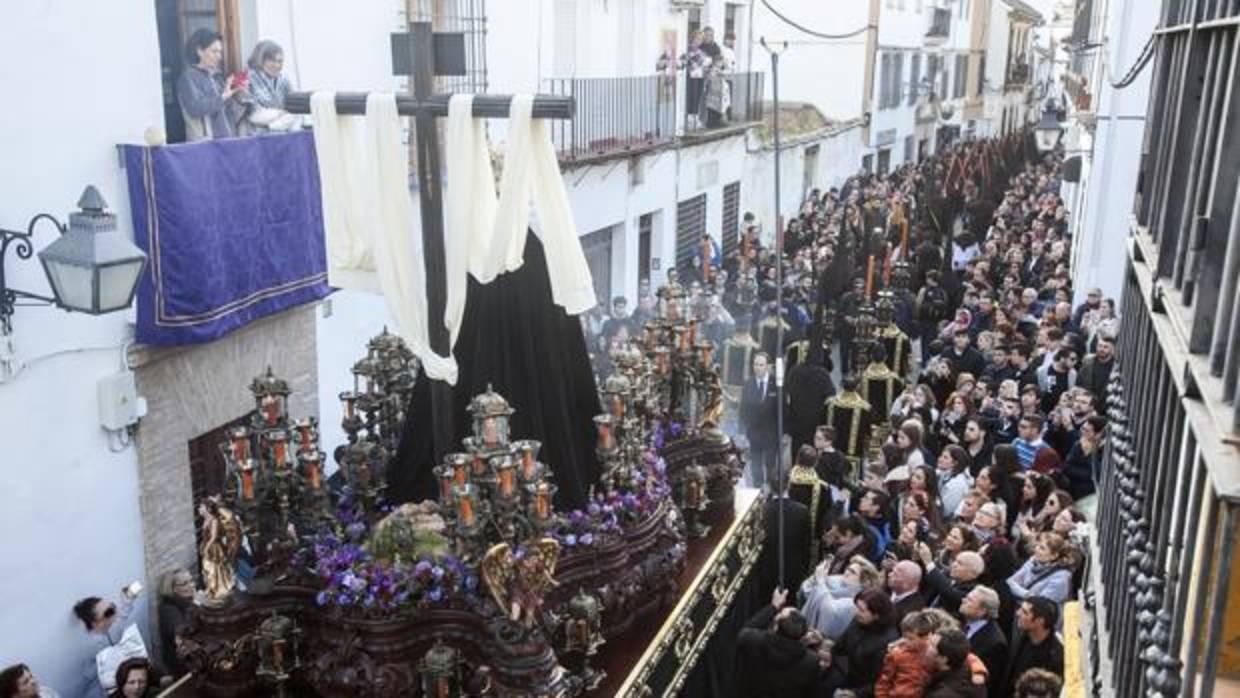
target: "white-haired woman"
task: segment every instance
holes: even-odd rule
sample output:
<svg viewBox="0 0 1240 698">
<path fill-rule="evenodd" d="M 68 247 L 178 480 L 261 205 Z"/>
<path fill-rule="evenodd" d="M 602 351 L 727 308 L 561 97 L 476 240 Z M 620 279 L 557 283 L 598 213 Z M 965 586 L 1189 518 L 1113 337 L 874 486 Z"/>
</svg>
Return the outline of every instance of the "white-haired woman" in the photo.
<svg viewBox="0 0 1240 698">
<path fill-rule="evenodd" d="M 289 93 L 293 91 L 291 83 L 283 71 L 284 51 L 280 45 L 270 40 L 261 40 L 255 46 L 248 60 L 248 91 L 253 105 L 247 116 L 248 123 L 257 130 L 281 132 L 298 129 L 301 124 L 301 119 L 287 111 L 285 102 Z"/>
</svg>

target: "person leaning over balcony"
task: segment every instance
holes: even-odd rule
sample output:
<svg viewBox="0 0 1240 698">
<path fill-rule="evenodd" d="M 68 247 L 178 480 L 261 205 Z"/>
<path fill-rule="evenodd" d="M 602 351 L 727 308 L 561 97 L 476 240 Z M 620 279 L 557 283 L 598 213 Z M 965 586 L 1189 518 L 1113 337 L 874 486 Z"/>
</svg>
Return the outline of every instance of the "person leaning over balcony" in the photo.
<svg viewBox="0 0 1240 698">
<path fill-rule="evenodd" d="M 185 57 L 188 64 L 177 81 L 176 93 L 185 121 L 187 141 L 194 141 L 232 137 L 235 132 L 228 113 L 229 102 L 243 87 L 233 76 L 222 77 L 220 73 L 223 57 L 222 37 L 219 33 L 206 29 L 197 29 L 187 42 Z"/>
<path fill-rule="evenodd" d="M 283 73 L 284 53 L 280 45 L 270 40 L 262 40 L 256 44 L 248 61 L 248 91 L 252 104 L 246 118 L 250 125 L 260 130 L 273 131 L 293 131 L 301 125 L 300 118 L 286 111 L 285 100 L 293 88 L 287 76 Z"/>
</svg>

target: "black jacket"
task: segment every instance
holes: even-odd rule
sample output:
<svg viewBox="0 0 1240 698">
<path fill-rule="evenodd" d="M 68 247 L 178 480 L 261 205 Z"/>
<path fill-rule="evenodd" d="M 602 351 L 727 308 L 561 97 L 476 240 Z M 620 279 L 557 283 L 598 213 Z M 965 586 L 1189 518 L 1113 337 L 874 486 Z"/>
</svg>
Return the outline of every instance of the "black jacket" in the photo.
<svg viewBox="0 0 1240 698">
<path fill-rule="evenodd" d="M 926 608 L 926 601 L 924 596 L 919 592 L 914 592 L 894 604 L 897 625 L 908 615 Z"/>
<path fill-rule="evenodd" d="M 791 590 L 796 590 L 809 573 L 810 518 L 808 507 L 789 497 L 779 498 L 773 497 L 766 502 L 764 513 L 765 537 L 759 567 L 761 598 L 766 598 L 777 584 Z M 784 581 L 780 583 L 778 574 L 779 536 L 778 522 L 779 502 L 784 504 Z"/>
<path fill-rule="evenodd" d="M 984 686 L 972 683 L 972 678 L 967 662 L 955 670 L 936 676 L 927 687 L 925 698 L 984 698 L 987 694 Z"/>
<path fill-rule="evenodd" d="M 895 627 L 885 627 L 875 624 L 861 625 L 854 619 L 832 649 L 833 655 L 833 665 L 844 677 L 842 688 L 847 688 L 872 690 L 880 674 L 888 645 L 900 636 Z"/>
<path fill-rule="evenodd" d="M 947 348 L 942 355 L 951 362 L 956 375 L 965 371 L 972 374 L 975 380 L 980 378 L 986 367 L 985 357 L 976 349 L 971 346 L 967 347 L 963 353 L 957 353 L 954 346 Z"/>
<path fill-rule="evenodd" d="M 954 616 L 958 616 L 960 603 L 967 594 L 977 585 L 977 581 L 960 582 L 950 578 L 937 566 L 925 575 L 926 582 L 937 596 L 934 605 L 947 611 Z"/>
<path fill-rule="evenodd" d="M 192 602 L 182 600 L 177 598 L 161 597 L 158 608 L 159 633 L 164 664 L 175 677 L 179 677 L 189 671 L 177 655 L 175 640 L 177 631 L 188 622 L 190 613 L 193 606 Z"/>
<path fill-rule="evenodd" d="M 1011 649 L 1005 681 L 1010 693 L 1014 692 L 1015 684 L 1027 670 L 1034 668 L 1044 669 L 1059 676 L 1063 676 L 1064 662 L 1063 648 L 1059 639 L 1052 633 L 1039 645 L 1033 643 L 1025 633 L 1018 632 Z"/>
<path fill-rule="evenodd" d="M 809 363 L 799 363 L 788 372 L 785 392 L 787 401 L 786 410 L 785 431 L 797 441 L 808 444 L 812 439 L 815 428 L 819 425 L 825 401 L 835 393 L 835 387 L 828 371 L 822 366 Z"/>
<path fill-rule="evenodd" d="M 970 638 L 970 646 L 972 651 L 985 665 L 989 676 L 987 693 L 990 698 L 1000 698 L 1005 695 L 1004 674 L 1007 668 L 1008 660 L 1008 647 L 1006 639 L 996 622 L 992 620 L 988 622 Z"/>
<path fill-rule="evenodd" d="M 741 696 L 757 698 L 812 697 L 818 678 L 818 665 L 816 656 L 796 640 L 783 636 L 769 630 L 776 613 L 774 607 L 768 604 L 750 619 L 740 633 L 737 643 L 739 666 L 738 676 L 742 686 Z"/>
<path fill-rule="evenodd" d="M 774 375 L 769 371 L 766 380 L 765 398 L 760 394 L 756 377 L 747 379 L 744 386 L 740 408 L 740 419 L 752 448 L 775 448 L 778 444 L 777 418 L 779 406 Z"/>
</svg>

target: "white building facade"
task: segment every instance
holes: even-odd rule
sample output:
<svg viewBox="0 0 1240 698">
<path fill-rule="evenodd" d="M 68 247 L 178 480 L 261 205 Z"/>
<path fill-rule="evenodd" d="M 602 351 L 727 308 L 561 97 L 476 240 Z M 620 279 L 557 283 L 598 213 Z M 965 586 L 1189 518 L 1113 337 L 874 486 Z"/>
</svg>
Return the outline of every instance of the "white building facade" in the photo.
<svg viewBox="0 0 1240 698">
<path fill-rule="evenodd" d="M 1133 203 L 1124 197 L 1105 195 L 1109 191 L 1136 191 L 1144 142 L 1145 117 L 1154 67 L 1152 60 L 1127 86 L 1117 89 L 1112 86 L 1136 63 L 1159 20 L 1160 6 L 1135 0 L 1096 0 L 1078 5 L 1081 15 L 1071 42 L 1072 59 L 1067 80 L 1070 107 L 1064 144 L 1069 158 L 1080 157 L 1079 175 L 1074 182 L 1065 182 L 1063 194 L 1072 217 L 1073 241 L 1073 278 L 1077 280 L 1074 302 L 1081 303 L 1089 288 L 1101 288 L 1105 297 L 1118 298 L 1123 290 L 1124 258 L 1113 251 L 1127 238 Z M 1096 43 L 1103 44 L 1094 50 L 1084 46 Z"/>
</svg>

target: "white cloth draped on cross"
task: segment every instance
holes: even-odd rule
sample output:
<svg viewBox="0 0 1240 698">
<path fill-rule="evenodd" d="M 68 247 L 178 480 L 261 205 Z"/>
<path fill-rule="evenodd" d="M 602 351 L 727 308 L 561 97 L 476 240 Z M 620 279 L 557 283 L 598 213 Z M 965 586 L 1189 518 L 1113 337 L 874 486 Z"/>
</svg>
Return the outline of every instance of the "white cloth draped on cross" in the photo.
<svg viewBox="0 0 1240 698">
<path fill-rule="evenodd" d="M 532 197 L 555 303 L 571 314 L 582 313 L 595 305 L 593 283 L 573 222 L 557 160 L 545 122 L 531 117 L 533 96 L 514 96 L 510 107 L 509 144 L 498 200 L 483 122 L 472 117 L 472 95 L 456 95 L 450 100 L 446 157 L 448 172 L 445 244 L 446 306 L 442 320 L 455 347 L 465 307 L 468 273 L 484 284 L 522 265 Z M 408 184 L 409 171 L 394 94 L 368 94 L 365 117 L 337 115 L 334 92 L 316 92 L 310 100 L 320 174 L 330 285 L 383 294 L 398 331 L 423 364 L 429 376 L 455 385 L 458 368 L 454 356 L 439 356 L 430 350 L 429 323 L 440 319 L 428 317 L 422 241 Z"/>
</svg>

